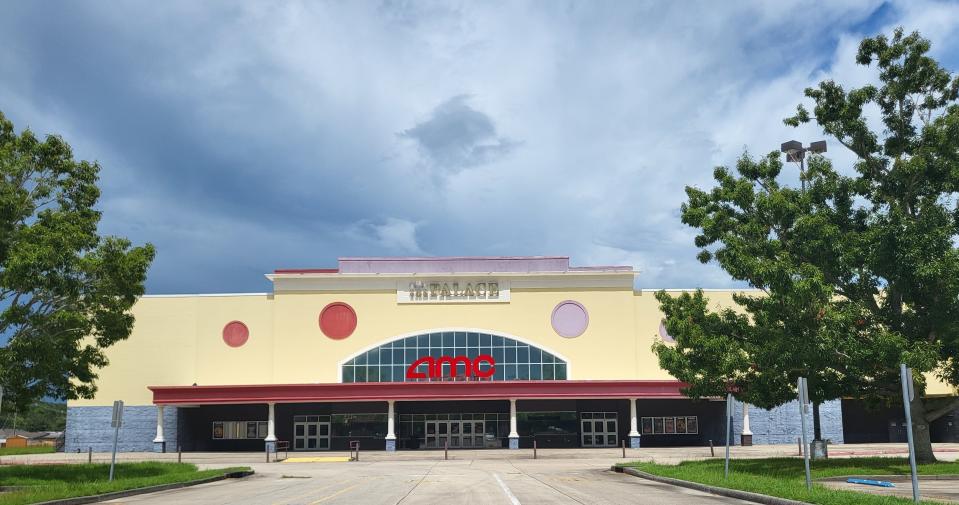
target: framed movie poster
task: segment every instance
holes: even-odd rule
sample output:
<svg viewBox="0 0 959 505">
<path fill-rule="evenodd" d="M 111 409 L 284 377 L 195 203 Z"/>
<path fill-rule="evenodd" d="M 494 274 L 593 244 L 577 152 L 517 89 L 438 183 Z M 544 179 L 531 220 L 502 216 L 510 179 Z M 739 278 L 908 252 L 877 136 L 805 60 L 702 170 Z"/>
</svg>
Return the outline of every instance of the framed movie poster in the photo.
<svg viewBox="0 0 959 505">
<path fill-rule="evenodd" d="M 653 419 L 649 417 L 643 417 L 642 420 L 642 434 L 653 434 Z"/>
</svg>

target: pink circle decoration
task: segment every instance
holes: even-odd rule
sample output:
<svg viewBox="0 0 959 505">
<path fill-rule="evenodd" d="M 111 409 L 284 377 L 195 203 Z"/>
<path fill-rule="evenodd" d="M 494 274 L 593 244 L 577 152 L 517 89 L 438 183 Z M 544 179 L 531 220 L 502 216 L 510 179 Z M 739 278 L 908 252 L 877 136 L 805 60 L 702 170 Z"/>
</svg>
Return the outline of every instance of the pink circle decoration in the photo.
<svg viewBox="0 0 959 505">
<path fill-rule="evenodd" d="M 665 320 L 662 320 L 659 326 L 659 334 L 662 339 L 666 342 L 671 343 L 675 343 L 676 341 L 667 331 L 665 324 Z"/>
<path fill-rule="evenodd" d="M 222 336 L 223 340 L 228 346 L 236 348 L 244 345 L 247 341 L 249 337 L 249 331 L 247 326 L 241 321 L 231 321 L 225 325 L 222 331 Z"/>
<path fill-rule="evenodd" d="M 345 339 L 351 335 L 355 329 L 357 324 L 357 316 L 353 308 L 348 304 L 341 302 L 334 302 L 327 305 L 321 312 L 319 318 L 319 324 L 322 331 L 326 336 L 332 339 L 337 340 Z"/>
<path fill-rule="evenodd" d="M 555 332 L 561 336 L 567 338 L 574 338 L 583 334 L 588 327 L 589 319 L 588 313 L 584 306 L 578 302 L 571 300 L 559 302 L 553 310 L 551 316 L 551 323 Z"/>
</svg>

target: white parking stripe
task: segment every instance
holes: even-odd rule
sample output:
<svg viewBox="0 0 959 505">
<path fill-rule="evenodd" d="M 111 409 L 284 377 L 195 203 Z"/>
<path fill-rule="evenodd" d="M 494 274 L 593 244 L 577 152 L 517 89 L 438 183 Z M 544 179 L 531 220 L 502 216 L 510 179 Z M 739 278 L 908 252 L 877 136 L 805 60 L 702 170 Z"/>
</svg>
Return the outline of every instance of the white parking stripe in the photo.
<svg viewBox="0 0 959 505">
<path fill-rule="evenodd" d="M 504 492 L 510 501 L 512 505 L 521 505 L 520 501 L 516 497 L 506 485 L 502 480 L 499 475 L 494 473 L 493 475 L 498 484 Z"/>
</svg>

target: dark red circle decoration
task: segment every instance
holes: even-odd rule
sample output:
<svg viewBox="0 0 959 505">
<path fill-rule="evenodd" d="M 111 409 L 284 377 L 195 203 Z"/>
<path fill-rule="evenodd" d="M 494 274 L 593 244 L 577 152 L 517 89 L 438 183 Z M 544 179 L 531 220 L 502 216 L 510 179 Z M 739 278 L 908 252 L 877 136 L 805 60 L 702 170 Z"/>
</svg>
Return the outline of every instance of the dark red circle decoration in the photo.
<svg viewBox="0 0 959 505">
<path fill-rule="evenodd" d="M 319 318 L 319 324 L 322 331 L 327 337 L 336 340 L 344 339 L 350 336 L 356 328 L 357 322 L 357 317 L 353 308 L 348 304 L 341 302 L 334 302 L 327 305 L 321 312 Z"/>
<path fill-rule="evenodd" d="M 225 325 L 222 331 L 222 337 L 225 343 L 231 347 L 240 347 L 246 343 L 249 337 L 249 331 L 247 326 L 241 321 L 231 321 Z"/>
</svg>

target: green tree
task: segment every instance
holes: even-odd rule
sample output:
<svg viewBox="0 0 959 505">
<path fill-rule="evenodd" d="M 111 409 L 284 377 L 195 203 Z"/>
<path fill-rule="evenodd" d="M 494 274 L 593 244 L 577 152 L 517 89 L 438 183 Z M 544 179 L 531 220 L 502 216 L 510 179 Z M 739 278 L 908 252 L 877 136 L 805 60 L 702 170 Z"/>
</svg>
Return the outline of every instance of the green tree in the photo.
<svg viewBox="0 0 959 505">
<path fill-rule="evenodd" d="M 24 409 L 42 397 L 63 399 L 90 398 L 95 392 L 96 369 L 107 364 L 104 349 L 130 335 L 134 319 L 129 309 L 144 291 L 145 276 L 155 252 L 151 245 L 135 247 L 125 238 L 99 236 L 97 229 L 101 214 L 95 207 L 101 193 L 97 185 L 99 164 L 74 160 L 69 144 L 53 134 L 40 141 L 29 129 L 17 135 L 11 122 L 0 113 L 0 308 L 0 341 L 7 340 L 0 348 L 0 385 L 4 386 L 3 409 Z"/>
<path fill-rule="evenodd" d="M 42 401 L 37 401 L 30 405 L 25 411 L 17 412 L 8 408 L 0 418 L 0 428 L 12 429 L 16 427 L 18 431 L 28 431 L 32 432 L 47 431 L 61 431 L 65 430 L 66 414 L 66 404 Z"/>
<path fill-rule="evenodd" d="M 851 300 L 836 297 L 832 274 L 820 267 L 834 256 L 838 231 L 830 223 L 832 211 L 850 206 L 849 185 L 830 175 L 828 161 L 818 156 L 803 173 L 805 190 L 779 184 L 783 166 L 775 153 L 757 161 L 746 154 L 738 161 L 736 175 L 721 167 L 713 173 L 719 185 L 709 193 L 687 187 L 689 199 L 682 212 L 684 222 L 701 230 L 696 243 L 705 249 L 699 255 L 701 262 L 716 261 L 732 276 L 760 290 L 759 294 L 741 293 L 733 296 L 739 308 L 713 311 L 702 291 L 672 297 L 664 292 L 657 293 L 670 333 L 678 338 L 675 347 L 661 342 L 653 346 L 663 367 L 691 385 L 687 392 L 695 397 L 717 395 L 732 389 L 740 400 L 765 408 L 775 407 L 795 397 L 796 378 L 808 377 L 813 404 L 815 438 L 822 439 L 817 415 L 820 402 L 858 393 L 860 384 L 855 380 L 868 371 L 862 367 L 901 350 L 880 340 L 865 348 L 857 338 L 864 334 L 868 312 Z"/>
<path fill-rule="evenodd" d="M 847 174 L 835 170 L 828 159 L 813 155 L 797 189 L 781 182 L 782 165 L 776 152 L 757 161 L 744 154 L 734 174 L 722 167 L 715 170 L 716 187 L 709 192 L 687 187 L 688 202 L 682 206 L 682 222 L 701 230 L 696 240 L 702 262 L 715 261 L 733 277 L 763 291 L 760 296 L 737 295 L 740 311 L 712 311 L 701 292 L 674 297 L 657 293 L 677 345 L 654 345 L 662 366 L 691 385 L 692 396 L 717 395 L 733 388 L 742 399 L 767 408 L 794 398 L 794 377 L 808 375 L 814 401 L 849 396 L 895 402 L 899 399 L 898 366 L 903 361 L 916 371 L 917 396 L 910 406 L 919 462 L 934 462 L 928 424 L 959 406 L 959 398 L 926 398 L 924 373 L 931 373 L 952 386 L 959 386 L 959 202 L 959 80 L 927 55 L 931 44 L 916 33 L 906 35 L 898 28 L 890 39 L 882 35 L 861 41 L 856 62 L 877 67 L 879 84 L 847 90 L 830 80 L 804 92 L 815 103 L 812 115 L 802 105 L 786 123 L 795 126 L 815 120 L 825 133 L 854 153 L 858 160 Z M 871 130 L 868 114 L 875 109 L 882 131 Z"/>
</svg>

